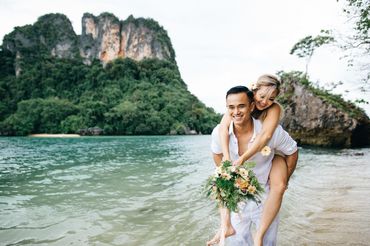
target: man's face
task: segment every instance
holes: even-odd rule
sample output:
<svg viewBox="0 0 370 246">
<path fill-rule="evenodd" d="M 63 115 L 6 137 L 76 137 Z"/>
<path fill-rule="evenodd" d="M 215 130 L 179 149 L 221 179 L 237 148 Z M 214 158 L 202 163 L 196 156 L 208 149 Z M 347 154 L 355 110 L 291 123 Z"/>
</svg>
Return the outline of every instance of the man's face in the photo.
<svg viewBox="0 0 370 246">
<path fill-rule="evenodd" d="M 233 121 L 235 125 L 242 125 L 247 122 L 250 118 L 250 114 L 253 109 L 253 104 L 249 103 L 249 101 L 248 96 L 244 93 L 239 93 L 235 94 L 231 94 L 227 96 L 226 102 L 229 115 L 231 116 Z"/>
</svg>

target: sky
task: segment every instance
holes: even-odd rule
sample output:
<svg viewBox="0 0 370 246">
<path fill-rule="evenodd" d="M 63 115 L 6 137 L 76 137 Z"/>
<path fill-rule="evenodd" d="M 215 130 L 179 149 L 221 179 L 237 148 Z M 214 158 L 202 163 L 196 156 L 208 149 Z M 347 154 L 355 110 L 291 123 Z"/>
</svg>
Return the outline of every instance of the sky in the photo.
<svg viewBox="0 0 370 246">
<path fill-rule="evenodd" d="M 221 113 L 225 112 L 225 92 L 234 85 L 244 85 L 251 81 L 255 81 L 260 75 L 267 73 L 274 74 L 278 71 L 305 71 L 306 60 L 289 54 L 290 50 L 297 41 L 309 35 L 317 35 L 321 29 L 327 29 L 348 30 L 348 23 L 342 11 L 342 6 L 335 0 L 283 0 L 279 1 L 267 0 L 189 0 L 185 1 L 165 0 L 90 0 L 86 1 L 78 0 L 0 0 L 0 35 L 1 39 L 15 27 L 35 23 L 39 16 L 49 13 L 63 13 L 70 19 L 76 33 L 81 34 L 81 20 L 83 13 L 88 12 L 97 15 L 103 12 L 110 12 L 122 20 L 126 19 L 131 14 L 135 17 L 154 18 L 167 31 L 176 53 L 176 59 L 182 78 L 188 86 L 189 91 L 210 107 Z M 308 71 L 311 80 L 323 86 L 333 82 L 343 81 L 344 85 L 338 88 L 335 92 L 343 94 L 344 98 L 351 100 L 361 98 L 370 101 L 370 92 L 363 93 L 359 91 L 358 86 L 361 73 L 357 70 L 348 68 L 339 49 L 332 47 L 324 47 L 317 50 L 311 60 Z M 366 105 L 361 105 L 370 116 L 370 104 Z"/>
</svg>

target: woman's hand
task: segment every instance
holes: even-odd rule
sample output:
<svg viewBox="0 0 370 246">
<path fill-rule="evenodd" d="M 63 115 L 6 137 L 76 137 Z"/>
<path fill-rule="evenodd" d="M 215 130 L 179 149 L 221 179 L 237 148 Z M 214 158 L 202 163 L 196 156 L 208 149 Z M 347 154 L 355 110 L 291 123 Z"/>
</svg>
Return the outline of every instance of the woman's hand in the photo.
<svg viewBox="0 0 370 246">
<path fill-rule="evenodd" d="M 244 162 L 243 158 L 239 157 L 238 159 L 233 162 L 233 166 L 239 166 L 243 164 Z"/>
</svg>

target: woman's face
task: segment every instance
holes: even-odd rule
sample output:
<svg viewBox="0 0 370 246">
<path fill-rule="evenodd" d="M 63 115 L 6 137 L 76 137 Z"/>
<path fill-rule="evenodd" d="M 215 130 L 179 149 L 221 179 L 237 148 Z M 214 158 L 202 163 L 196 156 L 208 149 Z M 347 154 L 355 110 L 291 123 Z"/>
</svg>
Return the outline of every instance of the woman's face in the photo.
<svg viewBox="0 0 370 246">
<path fill-rule="evenodd" d="M 277 90 L 273 88 L 270 87 L 272 86 L 261 86 L 254 94 L 254 99 L 256 107 L 259 110 L 263 110 L 269 107 L 273 104 L 275 99 L 277 95 Z M 272 92 L 270 91 L 273 90 Z"/>
</svg>

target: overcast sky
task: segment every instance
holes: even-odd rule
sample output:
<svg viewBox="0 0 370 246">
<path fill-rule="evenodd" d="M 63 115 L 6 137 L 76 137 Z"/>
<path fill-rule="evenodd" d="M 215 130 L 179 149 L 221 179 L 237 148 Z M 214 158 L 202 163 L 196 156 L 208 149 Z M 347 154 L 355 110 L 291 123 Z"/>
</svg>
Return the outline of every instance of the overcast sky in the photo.
<svg viewBox="0 0 370 246">
<path fill-rule="evenodd" d="M 340 4 L 335 0 L 284 0 L 278 1 L 268 0 L 188 0 L 184 1 L 168 0 L 95 0 L 82 1 L 78 0 L 0 0 L 0 38 L 12 31 L 15 26 L 21 26 L 34 23 L 38 17 L 47 13 L 63 13 L 70 19 L 77 34 L 81 34 L 81 20 L 83 13 L 88 12 L 97 15 L 103 12 L 111 12 L 120 19 L 125 20 L 131 13 L 135 17 L 149 17 L 154 19 L 167 30 L 176 53 L 176 59 L 183 79 L 188 86 L 189 90 L 208 106 L 212 107 L 218 112 L 225 112 L 224 94 L 230 87 L 256 80 L 258 76 L 264 73 L 275 73 L 281 70 L 287 71 L 296 70 L 305 71 L 305 60 L 288 54 L 295 43 L 305 36 L 318 34 L 321 29 L 345 29 L 345 17 L 342 12 Z M 341 55 L 339 50 L 334 48 L 320 48 L 312 58 L 309 68 L 309 75 L 313 81 L 318 81 L 323 85 L 330 82 L 341 81 L 346 82 L 339 91 L 349 89 L 351 93 L 343 93 L 346 98 L 364 98 L 370 101 L 370 93 L 360 93 L 355 86 L 358 82 L 359 72 L 349 71 L 344 61 L 339 59 Z M 370 115 L 370 105 L 363 106 Z"/>
</svg>

